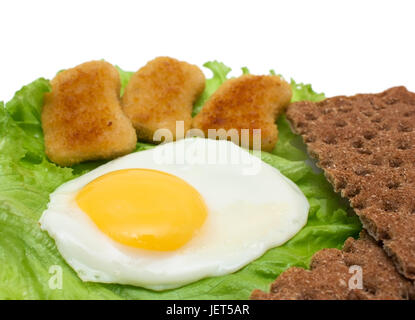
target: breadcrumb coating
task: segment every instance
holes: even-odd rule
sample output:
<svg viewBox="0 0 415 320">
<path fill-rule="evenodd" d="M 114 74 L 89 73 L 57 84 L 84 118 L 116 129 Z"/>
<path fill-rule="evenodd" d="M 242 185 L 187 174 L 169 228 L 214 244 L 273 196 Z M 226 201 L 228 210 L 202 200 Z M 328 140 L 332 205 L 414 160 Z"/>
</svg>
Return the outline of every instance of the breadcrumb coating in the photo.
<svg viewBox="0 0 415 320">
<path fill-rule="evenodd" d="M 194 102 L 204 90 L 205 84 L 205 77 L 203 73 L 197 66 L 168 57 L 159 57 L 149 62 L 132 76 L 125 90 L 122 100 L 123 109 L 126 114 L 131 120 L 137 131 L 138 139 L 149 142 L 161 142 L 153 139 L 154 132 L 159 129 L 168 129 L 172 134 L 173 141 L 176 137 L 176 121 L 184 121 L 184 132 L 190 129 L 192 119 L 191 115 Z"/>
<path fill-rule="evenodd" d="M 135 149 L 137 139 L 135 131 L 130 121 L 122 111 L 119 100 L 120 84 L 119 74 L 115 67 L 105 61 L 91 61 L 61 72 L 51 81 L 52 91 L 45 95 L 45 100 L 42 112 L 42 127 L 44 132 L 45 146 L 45 151 L 50 160 L 62 166 L 68 166 L 88 160 L 109 159 L 129 153 Z"/>
<path fill-rule="evenodd" d="M 292 97 L 292 93 L 290 85 L 278 76 L 241 75 L 240 77 L 228 80 L 213 94 L 205 104 L 200 112 L 193 120 L 193 127 L 202 130 L 207 137 L 209 134 L 208 129 L 223 129 L 227 131 L 231 129 L 237 129 L 240 138 L 239 145 L 243 136 L 243 129 L 249 129 L 249 148 L 253 148 L 253 130 L 257 129 L 261 129 L 261 149 L 265 151 L 271 151 L 274 147 L 278 138 L 278 133 L 275 121 L 289 103 Z"/>
</svg>

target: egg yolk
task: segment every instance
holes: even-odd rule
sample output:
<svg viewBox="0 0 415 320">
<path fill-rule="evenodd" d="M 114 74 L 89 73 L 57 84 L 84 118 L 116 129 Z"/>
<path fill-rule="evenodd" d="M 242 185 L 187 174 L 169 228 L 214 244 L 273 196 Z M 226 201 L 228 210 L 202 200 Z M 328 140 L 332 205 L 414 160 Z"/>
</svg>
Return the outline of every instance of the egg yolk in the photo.
<svg viewBox="0 0 415 320">
<path fill-rule="evenodd" d="M 207 216 L 207 208 L 201 196 L 196 189 L 183 180 L 173 175 L 155 170 L 143 169 L 126 169 L 108 173 L 94 180 L 81 189 L 76 196 L 76 202 L 80 209 L 90 217 L 100 230 L 114 240 L 122 244 L 133 247 L 151 250 L 166 251 L 178 249 L 194 237 L 203 224 Z"/>
</svg>

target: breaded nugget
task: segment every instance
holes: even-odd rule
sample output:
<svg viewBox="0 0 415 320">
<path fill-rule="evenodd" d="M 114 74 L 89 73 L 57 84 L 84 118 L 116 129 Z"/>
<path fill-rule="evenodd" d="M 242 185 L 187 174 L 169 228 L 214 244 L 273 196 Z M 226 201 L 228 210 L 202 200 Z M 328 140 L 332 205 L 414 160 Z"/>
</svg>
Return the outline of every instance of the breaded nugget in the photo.
<svg viewBox="0 0 415 320">
<path fill-rule="evenodd" d="M 102 61 L 91 61 L 61 72 L 51 81 L 52 91 L 45 95 L 45 101 L 42 113 L 42 124 L 44 135 L 46 153 L 50 160 L 62 166 L 68 166 L 87 160 L 108 159 L 128 153 L 134 150 L 136 145 L 136 133 L 129 119 L 122 111 L 119 100 L 120 86 L 120 79 L 118 71 L 109 63 Z"/>
<path fill-rule="evenodd" d="M 231 129 L 237 129 L 241 141 L 243 136 L 241 130 L 244 129 L 249 129 L 249 147 L 253 148 L 253 129 L 261 129 L 261 150 L 270 151 L 274 148 L 278 138 L 278 133 L 275 121 L 278 116 L 290 102 L 292 94 L 291 88 L 289 84 L 277 76 L 266 76 L 244 75 L 237 78 L 228 80 L 213 94 L 205 104 L 200 112 L 193 120 L 193 127 L 201 129 L 207 137 L 209 129 L 224 129 L 227 131 Z"/>
<path fill-rule="evenodd" d="M 184 131 L 190 130 L 192 118 L 191 114 L 194 102 L 203 91 L 205 86 L 205 78 L 203 72 L 196 66 L 167 57 L 159 57 L 149 62 L 132 76 L 126 88 L 122 98 L 123 110 L 131 120 L 137 131 L 138 139 L 151 142 L 161 142 L 159 141 L 153 141 L 153 134 L 158 129 L 169 129 L 173 135 L 172 139 L 176 140 L 176 121 L 184 121 Z"/>
</svg>

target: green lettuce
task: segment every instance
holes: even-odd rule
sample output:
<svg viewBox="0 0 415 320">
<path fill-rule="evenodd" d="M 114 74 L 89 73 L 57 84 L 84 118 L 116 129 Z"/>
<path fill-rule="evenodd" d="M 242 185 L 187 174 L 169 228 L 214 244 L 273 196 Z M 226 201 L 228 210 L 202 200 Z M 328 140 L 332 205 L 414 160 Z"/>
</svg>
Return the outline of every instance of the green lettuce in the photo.
<svg viewBox="0 0 415 320">
<path fill-rule="evenodd" d="M 120 96 L 123 96 L 124 90 L 134 72 L 125 71 L 118 66 L 115 66 L 118 71 L 120 75 L 121 88 L 120 92 Z"/>
<path fill-rule="evenodd" d="M 283 271 L 291 266 L 308 267 L 312 254 L 323 248 L 340 248 L 347 237 L 356 236 L 362 227 L 355 215 L 350 214 L 350 208 L 333 190 L 322 174 L 316 174 L 304 161 L 307 157 L 298 137 L 292 133 L 284 116 L 278 119 L 279 141 L 272 153 L 262 152 L 262 159 L 279 170 L 298 185 L 306 196 L 310 204 L 308 223 L 296 236 L 282 246 L 270 250 L 261 257 L 237 272 L 229 275 L 204 279 L 177 289 L 159 292 L 131 286 L 82 282 L 59 254 L 53 240 L 39 228 L 38 221 L 49 200 L 49 194 L 63 183 L 93 169 L 104 162 L 89 162 L 69 168 L 62 168 L 50 162 L 45 155 L 40 117 L 44 93 L 50 91 L 49 81 L 41 78 L 22 88 L 6 105 L 0 102 L 0 299 L 247 299 L 254 288 L 267 290 L 270 283 Z M 200 110 L 206 100 L 227 78 L 230 68 L 221 63 L 215 61 L 204 64 L 213 71 L 213 77 L 207 80 L 205 91 L 195 106 L 194 115 Z M 305 99 L 316 101 L 322 99 L 324 95 L 315 93 L 309 85 L 297 84 L 292 81 L 294 100 Z M 61 266 L 63 278 L 62 289 L 51 289 L 49 283 L 53 280 L 54 270 L 51 266 Z M 119 70 L 123 89 L 132 73 Z M 137 143 L 137 152 L 154 147 L 148 144 Z M 244 73 L 250 72 L 245 68 Z"/>
</svg>

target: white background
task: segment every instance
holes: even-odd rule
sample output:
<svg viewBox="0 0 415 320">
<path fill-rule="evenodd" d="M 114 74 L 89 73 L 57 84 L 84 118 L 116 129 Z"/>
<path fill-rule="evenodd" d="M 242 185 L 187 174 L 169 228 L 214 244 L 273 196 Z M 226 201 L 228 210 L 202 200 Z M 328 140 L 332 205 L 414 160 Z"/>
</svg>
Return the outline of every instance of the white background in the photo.
<svg viewBox="0 0 415 320">
<path fill-rule="evenodd" d="M 169 55 L 201 66 L 206 61 L 216 59 L 234 68 L 233 75 L 239 74 L 241 66 L 248 66 L 252 73 L 266 73 L 272 68 L 287 78 L 291 77 L 299 81 L 311 83 L 316 90 L 325 92 L 327 96 L 365 92 L 377 92 L 396 85 L 404 85 L 415 92 L 415 1 L 409 1 L 244 1 L 211 0 L 207 1 L 86 1 L 0 1 L 0 100 L 8 100 L 22 86 L 41 76 L 52 78 L 57 71 L 90 60 L 103 58 L 128 70 L 134 71 L 156 56 Z"/>
</svg>

